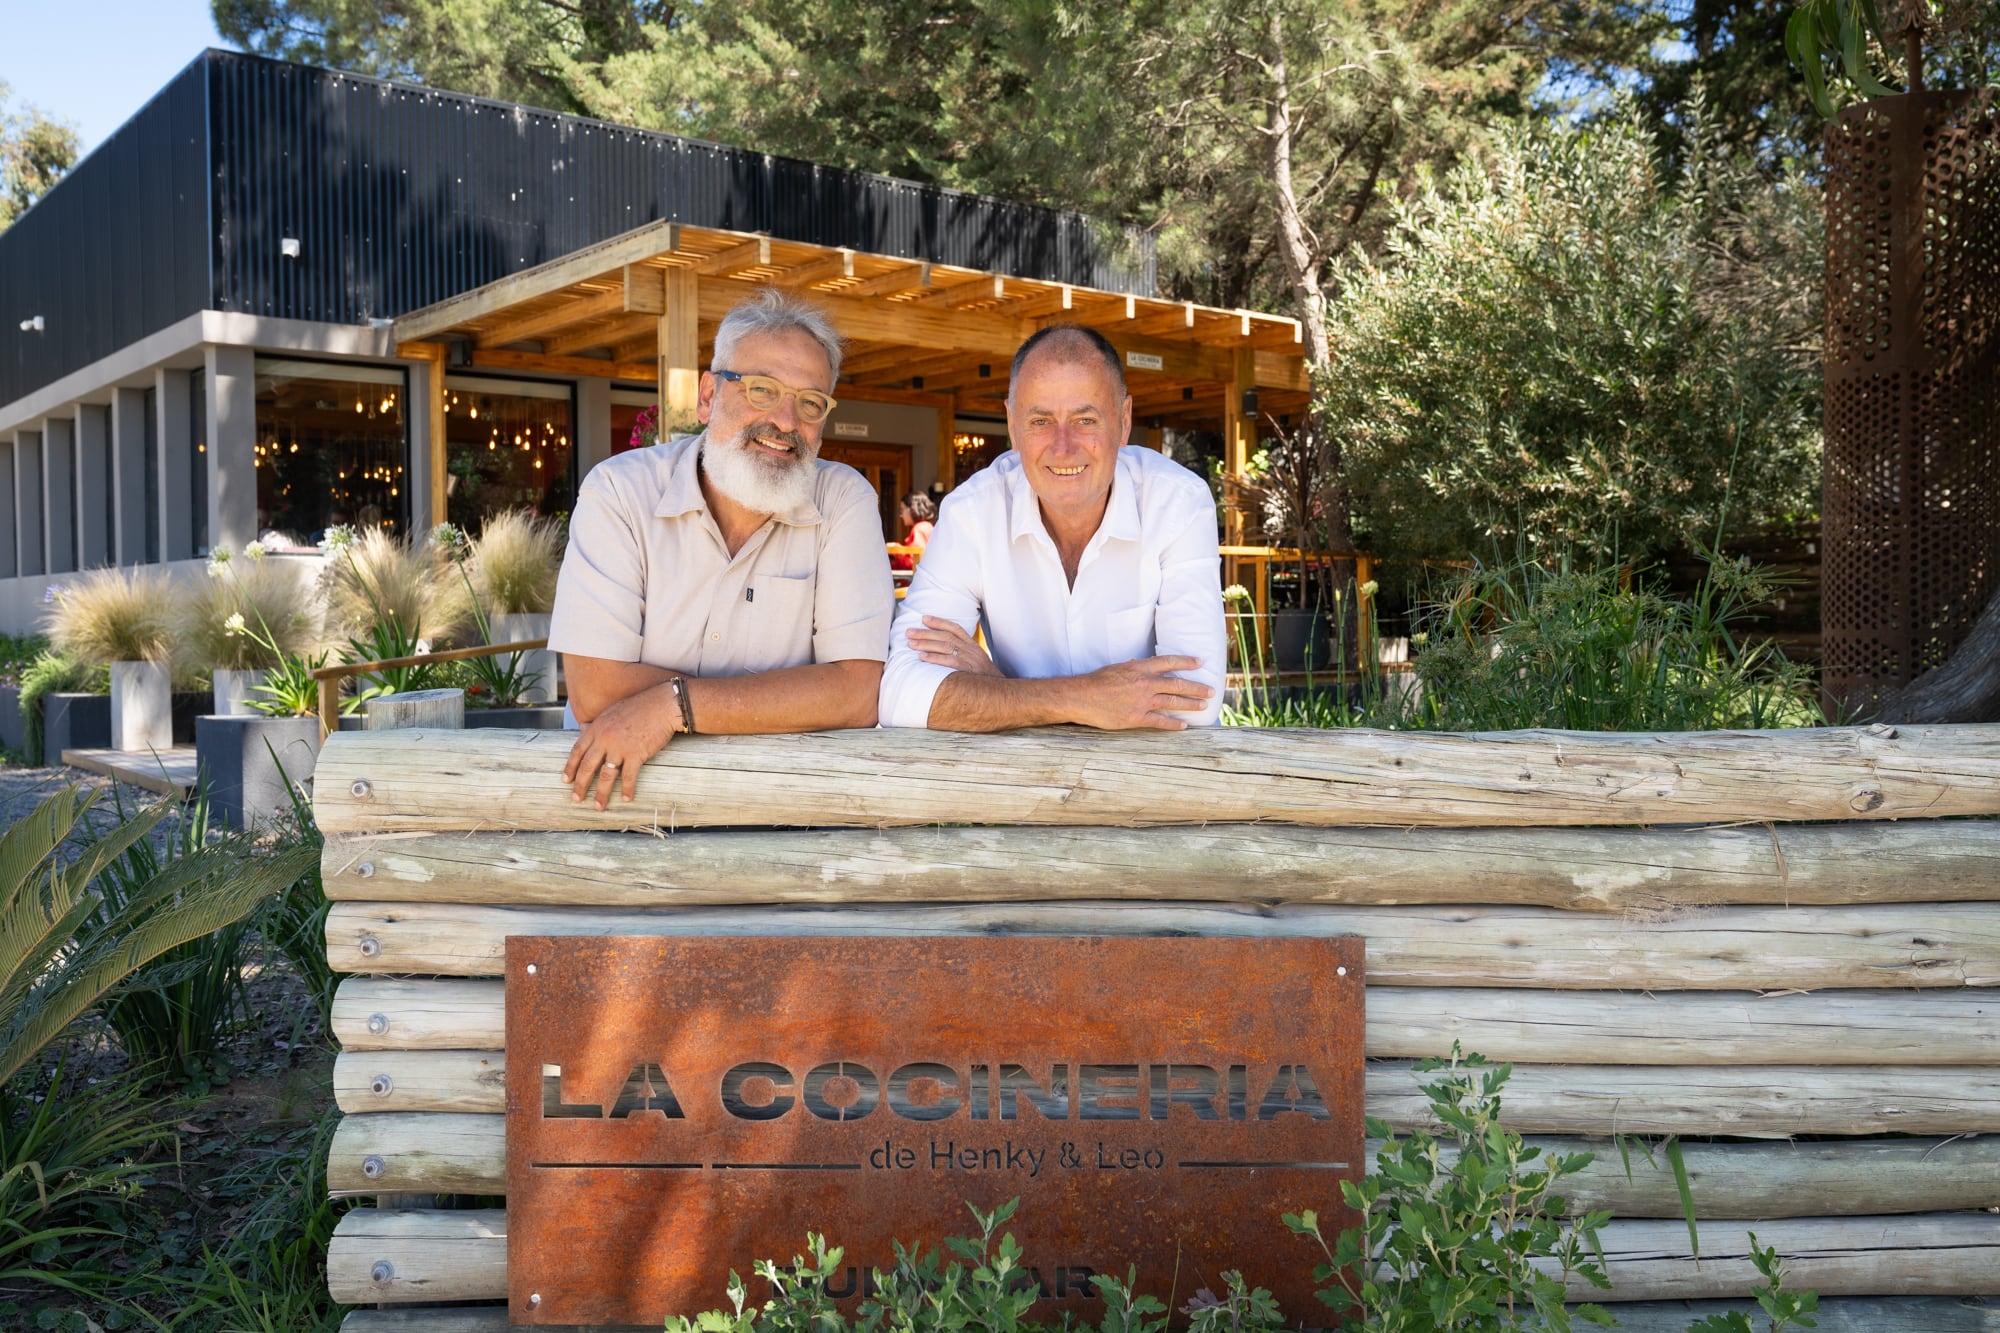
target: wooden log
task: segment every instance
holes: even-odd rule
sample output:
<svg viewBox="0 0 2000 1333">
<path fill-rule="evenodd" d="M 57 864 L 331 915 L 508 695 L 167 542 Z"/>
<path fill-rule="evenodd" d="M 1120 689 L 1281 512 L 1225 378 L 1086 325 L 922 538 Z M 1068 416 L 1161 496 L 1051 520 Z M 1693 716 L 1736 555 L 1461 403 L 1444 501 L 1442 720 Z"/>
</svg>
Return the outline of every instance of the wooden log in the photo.
<svg viewBox="0 0 2000 1333">
<path fill-rule="evenodd" d="M 1485 986 L 1594 989 L 1717 990 L 2000 986 L 2000 904 L 1881 905 L 1846 908 L 1715 908 L 1671 914 L 1580 913 L 1548 908 L 1460 906 L 1411 908 L 1081 902 L 989 905 L 610 909 L 347 902 L 334 904 L 325 925 L 329 960 L 337 972 L 485 976 L 502 972 L 507 935 L 855 936 L 1021 935 L 1364 936 L 1371 986 Z"/>
<path fill-rule="evenodd" d="M 1687 1230 L 1682 1222 L 1655 1220 L 1614 1221 L 1601 1232 L 1611 1291 L 1600 1292 L 1578 1277 L 1569 1281 L 1571 1299 L 1625 1301 L 1749 1296 L 1761 1278 L 1748 1258 L 1751 1231 L 1762 1245 L 1776 1248 L 1784 1260 L 1788 1287 L 1833 1296 L 1951 1296 L 2000 1294 L 2000 1216 L 1984 1213 L 1942 1213 L 1925 1215 L 1773 1220 L 1753 1223 L 1715 1222 L 1700 1226 L 1700 1259 L 1690 1254 Z"/>
<path fill-rule="evenodd" d="M 1804 1065 L 2000 1065 L 2000 995 L 1977 989 L 1922 991 L 1837 991 L 1760 997 L 1739 992 L 1637 994 L 1606 991 L 1553 991 L 1434 987 L 1371 987 L 1367 998 L 1366 1049 L 1371 1058 L 1422 1058 L 1449 1054 L 1454 1042 L 1491 1059 L 1543 1064 Z M 355 976 L 341 983 L 332 1010 L 333 1035 L 348 1051 L 482 1049 L 504 1045 L 503 983 L 498 980 L 397 980 Z"/>
<path fill-rule="evenodd" d="M 1958 1296 L 2000 1292 L 2000 1215 L 1947 1213 L 1922 1215 L 1775 1220 L 1752 1224 L 1716 1222 L 1700 1227 L 1701 1258 L 1690 1253 L 1687 1229 L 1679 1220 L 1614 1220 L 1601 1231 L 1601 1242 L 1613 1288 L 1605 1293 L 1573 1278 L 1571 1298 L 1616 1301 L 1747 1297 L 1761 1279 L 1748 1259 L 1748 1230 L 1785 1256 L 1790 1285 L 1832 1296 Z M 335 1300 L 353 1303 L 488 1299 L 506 1295 L 506 1239 L 504 1211 L 379 1213 L 363 1209 L 345 1215 L 328 1250 L 328 1287 Z"/>
<path fill-rule="evenodd" d="M 1835 1071 L 1804 1067 L 1516 1066 L 1505 1093 L 1505 1121 L 1522 1134 L 1730 1136 L 1785 1139 L 1795 1135 L 1950 1134 L 2000 1132 L 2000 1071 L 1989 1067 L 1929 1068 L 1847 1066 Z M 342 1052 L 334 1062 L 334 1090 L 338 1108 L 349 1114 L 428 1112 L 504 1113 L 504 1052 L 492 1050 Z M 1366 1112 L 1401 1133 L 1416 1128 L 1439 1130 L 1421 1086 L 1410 1061 L 1371 1061 L 1367 1070 Z"/>
<path fill-rule="evenodd" d="M 342 1216 L 329 1243 L 327 1257 L 327 1287 L 334 1301 L 347 1304 L 482 1300 L 506 1296 L 506 1215 L 504 1210 L 382 1210 L 357 1207 Z"/>
<path fill-rule="evenodd" d="M 776 736 L 695 736 L 674 743 L 641 768 L 635 802 L 616 801 L 606 812 L 573 800 L 560 775 L 571 740 L 562 733 L 488 730 L 336 733 L 320 751 L 315 788 L 317 824 L 325 832 L 476 829 L 676 829 L 754 825 L 873 827 L 968 822 L 1017 825 L 1139 825 L 1258 821 L 1315 825 L 1490 826 L 1880 819 L 2000 814 L 2000 725 L 1655 735 L 1540 731 L 1473 735 L 1335 730 L 1198 729 L 1180 733 L 1101 733 L 1053 728 L 968 739 L 893 729 Z"/>
<path fill-rule="evenodd" d="M 465 691 L 453 688 L 402 692 L 379 696 L 365 702 L 364 730 L 372 732 L 417 729 L 463 729 L 464 722 Z"/>
<path fill-rule="evenodd" d="M 465 1306 L 450 1308 L 355 1310 L 347 1314 L 342 1321 L 340 1333 L 505 1333 L 509 1326 L 507 1309 L 503 1306 Z"/>
<path fill-rule="evenodd" d="M 1682 1151 L 1699 1217 L 1713 1219 L 1908 1213 L 2000 1206 L 2000 1139 L 1960 1137 L 1805 1143 L 1683 1143 Z M 337 1128 L 328 1156 L 329 1187 L 336 1196 L 361 1195 L 385 1189 L 475 1194 L 507 1193 L 504 1115 L 393 1114 L 348 1116 Z M 1616 1147 L 1600 1140 L 1535 1136 L 1528 1140 L 1546 1154 L 1590 1153 L 1595 1160 L 1564 1184 L 1572 1212 L 1606 1209 L 1621 1217 L 1674 1218 L 1682 1215 L 1677 1186 L 1663 1152 L 1646 1153 L 1647 1141 L 1630 1144 L 1630 1176 Z M 1379 1142 L 1370 1141 L 1366 1160 L 1372 1173 Z"/>
<path fill-rule="evenodd" d="M 1946 1297 L 1837 1297 L 1819 1302 L 1816 1333 L 2000 1333 L 2000 1304 Z M 1729 1301 L 1622 1302 L 1615 1313 L 1621 1333 L 1685 1333 L 1694 1323 L 1715 1316 L 1738 1312 L 1751 1320 L 1751 1328 L 1768 1327 L 1768 1318 L 1754 1301 Z"/>
<path fill-rule="evenodd" d="M 644 833 L 360 833 L 326 838 L 322 876 L 329 899 L 623 907 L 796 903 L 1094 900 L 1312 902 L 1391 906 L 1436 903 L 1535 905 L 1592 911 L 1663 910 L 1719 904 L 1830 905 L 1916 901 L 1995 901 L 2000 856 L 2000 820 L 1661 829 L 1622 828 L 1326 829 L 1245 823 L 1172 828 L 904 828 L 873 830 L 710 831 L 694 836 L 655 837 Z"/>
</svg>

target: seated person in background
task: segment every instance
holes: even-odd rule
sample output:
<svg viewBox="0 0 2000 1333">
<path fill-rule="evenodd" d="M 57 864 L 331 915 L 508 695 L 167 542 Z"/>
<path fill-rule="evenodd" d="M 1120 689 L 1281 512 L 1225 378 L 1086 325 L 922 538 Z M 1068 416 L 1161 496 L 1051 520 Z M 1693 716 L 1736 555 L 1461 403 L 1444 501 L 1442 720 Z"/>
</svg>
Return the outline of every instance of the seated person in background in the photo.
<svg viewBox="0 0 2000 1333">
<path fill-rule="evenodd" d="M 920 554 L 928 541 L 934 526 L 936 508 L 928 494 L 920 491 L 905 496 L 900 503 L 899 524 L 904 534 L 898 544 L 913 548 Z M 892 571 L 913 571 L 916 565 L 917 554 L 894 554 L 889 557 Z"/>
<path fill-rule="evenodd" d="M 634 797 L 637 768 L 679 732 L 772 733 L 873 726 L 893 600 L 875 492 L 854 469 L 817 458 L 841 358 L 840 339 L 821 310 L 767 288 L 726 314 L 717 331 L 711 370 L 701 376 L 697 412 L 703 433 L 620 454 L 592 468 L 579 490 L 554 605 L 549 647 L 564 654 L 571 711 L 582 728 L 563 770 L 578 801 L 595 786 L 600 810 L 621 781 L 626 800 Z"/>
<path fill-rule="evenodd" d="M 1014 357 L 1007 406 L 1011 451 L 948 495 L 895 624 L 881 685 L 881 724 L 974 732 L 1070 722 L 1107 729 L 1212 726 L 1220 711 L 1225 645 L 1215 502 L 1203 479 L 1151 450 L 1126 446 L 1133 414 L 1116 348 L 1093 330 L 1059 325 L 1030 336 Z M 990 659 L 973 638 L 981 621 L 994 651 Z"/>
</svg>

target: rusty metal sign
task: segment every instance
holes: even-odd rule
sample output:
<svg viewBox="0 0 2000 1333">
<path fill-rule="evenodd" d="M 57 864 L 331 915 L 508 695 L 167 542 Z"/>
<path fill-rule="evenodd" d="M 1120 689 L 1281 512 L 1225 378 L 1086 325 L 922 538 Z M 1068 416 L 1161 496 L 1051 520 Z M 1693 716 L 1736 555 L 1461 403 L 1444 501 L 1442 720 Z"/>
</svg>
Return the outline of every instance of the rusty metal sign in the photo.
<svg viewBox="0 0 2000 1333">
<path fill-rule="evenodd" d="M 721 1307 L 729 1271 L 745 1275 L 753 1302 L 770 1295 L 751 1264 L 803 1254 L 808 1229 L 847 1249 L 829 1293 L 858 1301 L 893 1259 L 892 1241 L 936 1243 L 974 1231 L 967 1203 L 985 1210 L 1019 1198 L 1011 1230 L 1040 1294 L 1034 1316 L 1097 1322 L 1103 1309 L 1091 1276 L 1137 1270 L 1140 1288 L 1178 1307 L 1233 1268 L 1274 1293 L 1293 1322 L 1321 1316 L 1310 1275 L 1317 1251 L 1282 1228 L 1283 1212 L 1316 1208 L 1328 1233 L 1345 1223 L 1338 1182 L 1362 1173 L 1363 942 L 1359 939 L 1022 938 L 509 938 L 506 948 L 509 1315 L 515 1324 L 658 1328 L 664 1316 Z"/>
</svg>

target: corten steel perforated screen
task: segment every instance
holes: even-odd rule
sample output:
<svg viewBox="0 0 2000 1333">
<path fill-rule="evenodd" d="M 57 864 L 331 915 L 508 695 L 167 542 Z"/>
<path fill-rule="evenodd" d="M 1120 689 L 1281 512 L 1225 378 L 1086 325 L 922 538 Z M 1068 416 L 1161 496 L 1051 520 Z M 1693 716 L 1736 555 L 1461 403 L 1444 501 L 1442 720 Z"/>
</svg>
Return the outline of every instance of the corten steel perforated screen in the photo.
<svg viewBox="0 0 2000 1333">
<path fill-rule="evenodd" d="M 1987 91 L 1890 97 L 1848 109 L 1827 129 L 1827 310 L 1822 609 L 1824 683 L 1829 699 L 1863 706 L 1945 660 L 1967 634 L 2000 577 L 2000 406 L 1994 323 L 2000 304 L 2000 103 Z"/>
<path fill-rule="evenodd" d="M 1041 1319 L 1070 1314 L 1093 1326 L 1104 1310 L 1090 1276 L 1137 1269 L 1141 1289 L 1181 1305 L 1232 1267 L 1274 1292 L 1293 1319 L 1321 1319 L 1310 1276 L 1317 1251 L 1281 1226 L 1283 1212 L 1316 1208 L 1330 1234 L 1344 1223 L 1339 1183 L 1362 1172 L 1363 943 L 1361 939 L 852 938 L 515 938 L 506 943 L 509 1312 L 514 1323 L 659 1328 L 663 1316 L 722 1306 L 728 1273 L 803 1253 L 809 1228 L 847 1249 L 829 1292 L 856 1301 L 869 1290 L 871 1269 L 892 1267 L 892 1240 L 936 1242 L 974 1230 L 967 1209 L 1021 1200 L 1013 1223 Z"/>
</svg>

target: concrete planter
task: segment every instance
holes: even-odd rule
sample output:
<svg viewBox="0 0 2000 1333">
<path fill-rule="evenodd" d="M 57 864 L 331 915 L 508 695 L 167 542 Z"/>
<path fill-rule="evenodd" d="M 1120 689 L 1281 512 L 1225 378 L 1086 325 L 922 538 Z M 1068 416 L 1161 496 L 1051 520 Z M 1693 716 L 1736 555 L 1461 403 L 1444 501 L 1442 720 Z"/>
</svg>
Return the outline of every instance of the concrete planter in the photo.
<svg viewBox="0 0 2000 1333">
<path fill-rule="evenodd" d="M 169 667 L 163 662 L 129 661 L 112 663 L 110 667 L 111 744 L 113 748 L 128 751 L 168 750 L 173 744 L 172 692 Z"/>
<path fill-rule="evenodd" d="M 20 752 L 25 744 L 25 728 L 19 705 L 19 687 L 14 685 L 0 685 L 0 747 L 11 751 Z"/>
<path fill-rule="evenodd" d="M 465 728 L 497 728 L 563 730 L 565 709 L 560 704 L 530 707 L 497 709 L 468 709 L 464 716 Z"/>
<path fill-rule="evenodd" d="M 53 693 L 42 697 L 44 720 L 44 763 L 49 766 L 59 766 L 64 749 L 98 749 L 111 748 L 111 699 L 107 694 Z"/>
<path fill-rule="evenodd" d="M 248 705 L 255 688 L 267 679 L 268 671 L 261 669 L 234 669 L 216 668 L 213 673 L 213 716 L 247 716 L 256 715 Z"/>
<path fill-rule="evenodd" d="M 207 715 L 196 720 L 197 767 L 206 785 L 212 815 L 234 826 L 250 827 L 292 810 L 291 786 L 310 781 L 322 739 L 317 717 L 269 717 L 254 715 Z"/>
<path fill-rule="evenodd" d="M 514 613 L 499 613 L 488 617 L 492 643 L 502 643 L 548 637 L 552 618 L 547 614 Z M 544 704 L 553 702 L 557 696 L 558 670 L 558 655 L 552 651 L 545 649 L 510 656 L 520 660 L 520 670 L 539 673 L 537 684 L 523 695 L 524 701 L 530 704 Z"/>
</svg>

